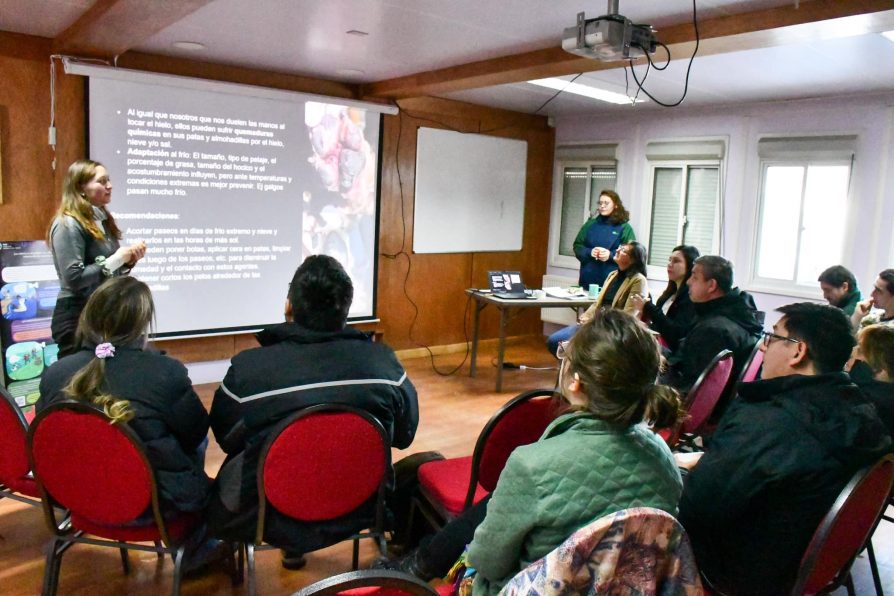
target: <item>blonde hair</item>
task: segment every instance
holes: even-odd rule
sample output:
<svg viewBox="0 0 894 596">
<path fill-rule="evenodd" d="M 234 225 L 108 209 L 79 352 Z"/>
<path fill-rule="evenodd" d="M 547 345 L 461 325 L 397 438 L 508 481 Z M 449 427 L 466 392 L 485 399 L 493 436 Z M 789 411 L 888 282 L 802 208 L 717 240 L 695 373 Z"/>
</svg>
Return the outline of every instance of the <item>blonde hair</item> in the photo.
<svg viewBox="0 0 894 596">
<path fill-rule="evenodd" d="M 86 344 L 110 343 L 119 349 L 137 344 L 143 339 L 151 324 L 154 316 L 154 306 L 149 288 L 145 283 L 131 277 L 124 276 L 109 279 L 91 295 L 81 315 L 77 332 L 79 340 Z M 113 422 L 127 421 L 134 417 L 128 401 L 117 397 L 108 392 L 105 380 L 105 359 L 95 357 L 76 373 L 64 389 L 65 394 L 74 399 L 88 402 L 100 407 Z"/>
<path fill-rule="evenodd" d="M 569 374 L 578 374 L 587 397 L 586 409 L 598 418 L 625 428 L 646 419 L 658 428 L 666 428 L 674 425 L 684 414 L 678 393 L 673 388 L 656 383 L 660 365 L 659 347 L 653 336 L 630 315 L 618 309 L 601 309 L 595 313 L 594 317 L 578 329 L 566 350 L 566 360 Z"/>
<path fill-rule="evenodd" d="M 859 348 L 864 360 L 877 376 L 881 371 L 886 374 L 888 379 L 894 379 L 894 327 L 880 324 L 874 324 L 861 329 L 858 335 Z"/>
<path fill-rule="evenodd" d="M 96 175 L 97 168 L 104 167 L 101 163 L 90 160 L 78 160 L 71 164 L 63 180 L 61 203 L 53 219 L 69 216 L 73 218 L 95 239 L 101 241 L 105 239 L 105 235 L 102 229 L 97 225 L 94 217 L 93 206 L 84 195 L 83 190 L 86 184 L 92 180 Z M 106 215 L 106 225 L 110 234 L 117 239 L 121 239 L 121 233 L 111 213 L 104 207 L 99 207 Z M 51 245 L 52 241 L 48 231 L 48 241 Z"/>
</svg>

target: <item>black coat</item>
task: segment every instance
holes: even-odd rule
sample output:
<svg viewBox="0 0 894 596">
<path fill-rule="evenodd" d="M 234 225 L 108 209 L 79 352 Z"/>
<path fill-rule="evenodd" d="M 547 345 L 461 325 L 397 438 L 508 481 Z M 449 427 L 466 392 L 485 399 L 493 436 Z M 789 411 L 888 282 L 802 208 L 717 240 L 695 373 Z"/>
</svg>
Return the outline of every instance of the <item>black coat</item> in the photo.
<svg viewBox="0 0 894 596">
<path fill-rule="evenodd" d="M 890 433 L 894 438 L 894 383 L 874 379 L 871 368 L 865 362 L 857 360 L 849 374 L 852 380 L 875 406 L 882 421 Z"/>
<path fill-rule="evenodd" d="M 207 437 L 209 417 L 193 388 L 186 369 L 180 362 L 154 351 L 116 347 L 115 357 L 105 359 L 106 387 L 113 396 L 128 400 L 135 415 L 128 424 L 145 444 L 148 458 L 155 471 L 161 501 L 181 511 L 198 511 L 204 507 L 209 490 L 209 480 L 204 471 L 204 450 L 198 450 Z M 76 373 L 94 358 L 92 345 L 61 359 L 49 367 L 42 376 L 40 386 L 40 397 L 36 405 L 37 412 L 56 401 L 68 399 L 62 390 Z"/>
<path fill-rule="evenodd" d="M 665 382 L 686 393 L 714 357 L 722 350 L 727 349 L 732 350 L 735 364 L 732 377 L 736 378 L 740 369 L 749 355 L 760 335 L 762 328 L 755 319 L 753 309 L 746 300 L 751 297 L 735 288 L 729 294 L 707 302 L 693 304 L 696 314 L 695 322 L 688 333 L 680 342 L 678 350 L 667 359 L 669 369 L 664 378 Z"/>
<path fill-rule="evenodd" d="M 687 334 L 694 323 L 696 315 L 694 303 L 690 299 L 688 286 L 684 284 L 665 314 L 661 308 L 672 295 L 666 293 L 659 297 L 656 303 L 648 302 L 644 304 L 644 311 L 649 318 L 651 328 L 659 333 L 671 351 L 677 350 L 681 339 Z"/>
<path fill-rule="evenodd" d="M 270 433 L 280 421 L 308 406 L 331 403 L 349 405 L 368 412 L 382 423 L 394 447 L 405 448 L 412 443 L 418 423 L 418 407 L 416 391 L 392 350 L 384 344 L 370 341 L 366 335 L 350 328 L 335 332 L 315 332 L 293 322 L 275 326 L 258 334 L 261 347 L 243 351 L 234 358 L 223 382 L 215 394 L 211 410 L 211 426 L 216 438 L 228 457 L 217 478 L 216 489 L 209 512 L 211 530 L 218 536 L 236 540 L 254 539 L 257 519 L 257 468 L 260 451 Z M 301 523 L 272 511 L 266 521 L 265 540 L 281 548 L 305 552 L 330 545 L 369 525 L 372 511 L 369 503 L 351 514 L 330 523 Z"/>
<path fill-rule="evenodd" d="M 738 397 L 721 421 L 708 450 L 686 479 L 679 509 L 679 518 L 691 538 L 700 570 L 728 594 L 787 594 L 794 582 L 801 558 L 817 526 L 847 482 L 858 469 L 873 462 L 891 450 L 891 439 L 872 406 L 844 372 L 813 376 L 794 375 L 740 384 Z"/>
</svg>

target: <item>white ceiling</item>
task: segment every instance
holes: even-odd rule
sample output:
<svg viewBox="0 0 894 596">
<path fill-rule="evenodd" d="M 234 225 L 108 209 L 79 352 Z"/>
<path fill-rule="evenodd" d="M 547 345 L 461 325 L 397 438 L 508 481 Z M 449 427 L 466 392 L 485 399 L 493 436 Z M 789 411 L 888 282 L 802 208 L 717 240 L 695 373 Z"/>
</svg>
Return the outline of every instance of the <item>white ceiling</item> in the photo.
<svg viewBox="0 0 894 596">
<path fill-rule="evenodd" d="M 606 1 L 595 0 L 215 0 L 136 45 L 132 50 L 354 83 L 367 83 L 559 45 L 564 27 L 574 26 L 576 12 L 585 11 L 590 18 L 606 12 Z M 830 29 L 806 39 L 780 36 L 771 47 L 697 57 L 693 63 L 685 105 L 697 106 L 894 90 L 894 43 L 875 33 L 866 34 L 857 21 L 849 28 Z M 0 0 L 0 30 L 53 38 L 63 32 L 94 4 L 89 0 Z M 446 93 L 445 97 L 532 113 L 556 92 L 523 83 Z M 692 0 L 620 0 L 620 12 L 635 22 L 652 23 L 661 39 L 661 26 L 682 23 L 691 18 Z M 673 56 L 667 71 L 650 71 L 645 87 L 664 102 L 676 101 L 682 93 L 689 54 Z M 791 0 L 697 0 L 699 21 L 738 13 L 797 4 Z M 629 109 L 562 93 L 539 113 L 555 115 Z M 576 81 L 625 92 L 623 68 L 585 73 Z M 172 47 L 178 41 L 201 42 L 207 49 L 197 53 Z M 637 105 L 635 109 L 657 107 L 652 102 Z M 347 34 L 351 30 L 367 32 L 365 36 Z M 629 79 L 629 94 L 635 93 L 633 79 Z M 645 67 L 636 68 L 642 78 Z M 655 60 L 662 61 L 660 49 Z"/>
</svg>

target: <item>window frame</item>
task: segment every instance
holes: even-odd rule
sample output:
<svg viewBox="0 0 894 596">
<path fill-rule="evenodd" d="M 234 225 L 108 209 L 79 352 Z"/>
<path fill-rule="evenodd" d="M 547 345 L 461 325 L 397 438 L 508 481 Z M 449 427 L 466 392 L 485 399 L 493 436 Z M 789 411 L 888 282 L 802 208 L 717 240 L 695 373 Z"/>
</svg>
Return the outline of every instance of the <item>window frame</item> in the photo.
<svg viewBox="0 0 894 596">
<path fill-rule="evenodd" d="M 678 168 L 683 170 L 683 175 L 681 181 L 683 193 L 678 215 L 677 238 L 675 245 L 681 244 L 683 235 L 686 204 L 685 200 L 689 178 L 688 174 L 691 167 L 716 167 L 718 172 L 718 181 L 717 194 L 715 199 L 716 211 L 713 234 L 714 240 L 711 248 L 698 247 L 702 254 L 720 254 L 722 245 L 723 221 L 723 202 L 725 173 L 724 168 L 725 162 L 724 157 L 710 158 L 646 159 L 648 168 L 647 179 L 648 199 L 644 227 L 646 231 L 646 247 L 651 255 L 653 206 L 655 198 L 654 194 L 655 174 L 657 169 L 664 168 Z M 647 278 L 656 280 L 667 281 L 666 267 L 657 265 L 647 265 Z"/>
<path fill-rule="evenodd" d="M 852 226 L 848 225 L 854 202 L 853 190 L 855 158 L 833 157 L 807 154 L 789 157 L 764 157 L 759 160 L 759 176 L 756 199 L 754 203 L 754 221 L 749 258 L 750 272 L 748 283 L 748 290 L 777 295 L 790 296 L 818 300 L 823 300 L 818 281 L 800 284 L 796 281 L 800 262 L 800 245 L 803 226 L 799 225 L 795 262 L 795 272 L 793 281 L 762 277 L 758 275 L 758 261 L 763 228 L 762 214 L 765 198 L 765 189 L 767 181 L 767 170 L 771 167 L 804 167 L 806 171 L 811 166 L 846 165 L 849 169 L 845 205 L 844 232 L 842 241 L 840 262 L 848 262 L 848 250 L 852 241 Z M 799 208 L 799 224 L 802 224 L 804 215 L 804 195 L 805 189 L 803 185 L 807 172 L 802 180 L 802 192 Z"/>
<path fill-rule="evenodd" d="M 584 209 L 578 228 L 582 227 L 590 217 L 593 212 L 593 200 L 589 175 L 590 171 L 594 168 L 614 168 L 615 174 L 615 189 L 618 185 L 618 163 L 616 159 L 603 158 L 585 159 L 574 157 L 576 158 L 559 158 L 555 159 L 552 211 L 550 223 L 549 266 L 576 270 L 580 268 L 580 263 L 575 256 L 563 255 L 559 253 L 561 238 L 563 205 L 565 198 L 563 193 L 564 183 L 564 173 L 567 168 L 580 167 L 588 167 L 588 178 L 586 186 L 586 194 L 584 202 Z"/>
</svg>

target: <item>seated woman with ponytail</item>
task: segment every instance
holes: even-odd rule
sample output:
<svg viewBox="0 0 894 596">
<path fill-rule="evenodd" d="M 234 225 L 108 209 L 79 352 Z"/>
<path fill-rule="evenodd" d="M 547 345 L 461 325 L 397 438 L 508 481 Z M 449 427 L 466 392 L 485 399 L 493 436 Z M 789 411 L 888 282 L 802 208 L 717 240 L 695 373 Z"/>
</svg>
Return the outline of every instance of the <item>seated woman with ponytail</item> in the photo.
<svg viewBox="0 0 894 596">
<path fill-rule="evenodd" d="M 154 306 L 148 285 L 130 277 L 116 277 L 108 280 L 91 295 L 80 317 L 78 331 L 82 349 L 61 359 L 48 368 L 41 379 L 39 399 L 36 406 L 38 411 L 57 401 L 72 399 L 91 403 L 103 410 L 114 423 L 126 421 L 145 444 L 149 460 L 155 471 L 162 506 L 185 512 L 200 512 L 205 505 L 209 481 L 204 471 L 204 449 L 209 423 L 208 415 L 193 389 L 185 367 L 178 361 L 146 348 L 147 336 L 154 314 Z"/>
<path fill-rule="evenodd" d="M 520 570 L 549 553 L 580 528 L 605 515 L 633 507 L 654 507 L 675 515 L 682 488 L 680 473 L 669 448 L 645 423 L 661 427 L 672 426 L 682 414 L 677 391 L 656 383 L 660 362 L 657 340 L 632 316 L 618 309 L 598 310 L 558 352 L 562 359 L 559 377 L 560 413 L 536 443 L 517 448 L 510 456 L 489 499 L 484 499 L 447 525 L 427 543 L 401 559 L 376 565 L 410 572 L 427 581 L 446 573 L 470 540 L 466 562 L 477 571 L 473 586 L 473 594 L 495 594 Z"/>
<path fill-rule="evenodd" d="M 549 553 L 578 529 L 603 516 L 632 507 L 654 507 L 675 515 L 682 488 L 681 476 L 669 448 L 644 422 L 661 427 L 673 425 L 681 414 L 679 398 L 673 389 L 656 384 L 660 361 L 658 343 L 632 316 L 614 308 L 595 311 L 592 320 L 581 326 L 569 343 L 560 347 L 559 389 L 568 409 L 551 424 L 537 443 L 517 448 L 509 458 L 489 502 L 484 520 L 477 528 L 468 551 L 468 563 L 477 570 L 473 594 L 496 594 L 518 571 Z"/>
</svg>

